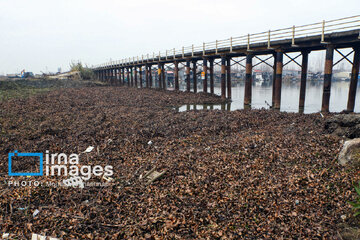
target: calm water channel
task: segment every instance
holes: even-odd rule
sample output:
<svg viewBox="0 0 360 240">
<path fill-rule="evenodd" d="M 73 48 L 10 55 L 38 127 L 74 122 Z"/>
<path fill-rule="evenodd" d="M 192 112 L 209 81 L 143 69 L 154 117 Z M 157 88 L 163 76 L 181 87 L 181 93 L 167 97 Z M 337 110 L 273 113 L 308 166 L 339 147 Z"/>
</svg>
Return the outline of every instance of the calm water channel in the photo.
<svg viewBox="0 0 360 240">
<path fill-rule="evenodd" d="M 298 112 L 299 97 L 300 89 L 300 81 L 289 81 L 287 82 L 283 82 L 282 86 L 281 105 L 281 111 L 292 112 Z M 331 112 L 339 112 L 346 109 L 349 89 L 349 81 L 333 81 L 331 86 L 330 109 Z M 310 113 L 319 112 L 321 109 L 323 81 L 307 81 L 306 91 L 305 106 L 304 113 Z M 272 99 L 272 82 L 254 82 L 252 89 L 252 103 L 251 107 L 256 109 L 263 108 L 269 108 L 266 102 L 271 105 Z M 226 106 L 216 105 L 212 106 L 211 109 L 219 109 L 236 110 L 244 108 L 244 82 L 241 82 L 232 87 L 232 100 L 231 104 Z M 355 112 L 360 112 L 360 82 L 357 88 L 357 96 L 355 106 Z M 202 105 L 195 106 L 193 105 L 185 106 L 180 107 L 179 111 L 184 111 L 194 109 L 201 109 L 206 108 Z M 214 92 L 218 95 L 222 94 L 219 86 L 215 86 Z M 203 91 L 200 85 L 198 90 L 199 91 Z"/>
</svg>

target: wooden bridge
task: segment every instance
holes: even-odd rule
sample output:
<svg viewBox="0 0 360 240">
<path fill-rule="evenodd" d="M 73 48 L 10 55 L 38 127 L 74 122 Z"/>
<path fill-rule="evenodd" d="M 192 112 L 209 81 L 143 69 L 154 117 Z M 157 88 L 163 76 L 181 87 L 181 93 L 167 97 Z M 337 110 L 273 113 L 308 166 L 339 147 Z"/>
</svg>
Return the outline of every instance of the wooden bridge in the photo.
<svg viewBox="0 0 360 240">
<path fill-rule="evenodd" d="M 322 102 L 322 111 L 328 113 L 331 89 L 331 83 L 333 67 L 341 61 L 346 60 L 352 64 L 352 70 L 348 98 L 347 111 L 353 112 L 354 110 L 359 72 L 360 52 L 360 15 L 328 21 L 324 21 L 313 24 L 292 27 L 236 37 L 232 37 L 228 39 L 206 43 L 199 46 L 182 47 L 181 49 L 173 49 L 162 52 L 144 55 L 101 64 L 93 67 L 97 77 L 103 81 L 107 81 L 115 85 L 127 84 L 129 86 L 150 88 L 155 86 L 166 89 L 167 85 L 165 78 L 165 64 L 174 64 L 174 82 L 175 90 L 179 90 L 179 63 L 185 67 L 186 91 L 191 91 L 190 73 L 192 69 L 193 91 L 197 93 L 197 72 L 198 62 L 202 62 L 202 75 L 203 91 L 208 93 L 208 84 L 209 82 L 210 93 L 214 93 L 214 65 L 219 64 L 221 68 L 221 97 L 231 99 L 231 66 L 237 63 L 246 69 L 244 102 L 245 106 L 251 106 L 252 90 L 252 80 L 253 58 L 259 59 L 259 63 L 267 64 L 273 68 L 272 104 L 274 109 L 280 109 L 281 98 L 282 72 L 284 66 L 292 61 L 301 67 L 301 78 L 299 107 L 300 111 L 304 109 L 306 84 L 308 65 L 308 56 L 311 51 L 320 50 L 326 50 L 326 56 L 324 70 L 324 80 Z M 158 82 L 154 84 L 152 71 L 153 67 L 157 67 Z M 338 62 L 333 61 L 334 51 L 338 52 L 342 57 Z M 346 55 L 339 50 L 352 47 L 352 52 Z M 300 52 L 296 57 L 292 57 L 287 54 L 295 52 Z M 347 57 L 354 52 L 353 62 Z M 301 64 L 295 60 L 302 55 Z M 284 55 L 290 60 L 285 63 L 283 61 Z M 264 59 L 260 59 L 261 55 L 271 55 Z M 267 62 L 273 58 L 273 65 Z M 219 63 L 215 61 L 221 59 Z"/>
</svg>

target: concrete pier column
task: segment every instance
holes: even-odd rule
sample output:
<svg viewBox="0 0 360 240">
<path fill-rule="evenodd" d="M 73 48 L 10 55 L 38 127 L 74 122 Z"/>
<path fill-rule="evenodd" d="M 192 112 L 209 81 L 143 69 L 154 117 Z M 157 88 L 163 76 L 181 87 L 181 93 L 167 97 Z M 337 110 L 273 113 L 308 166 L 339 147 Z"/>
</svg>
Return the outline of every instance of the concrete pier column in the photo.
<svg viewBox="0 0 360 240">
<path fill-rule="evenodd" d="M 209 60 L 210 68 L 209 66 L 210 80 L 210 93 L 213 94 L 214 94 L 214 60 L 215 59 L 211 58 Z"/>
<path fill-rule="evenodd" d="M 248 54 L 246 57 L 246 69 L 245 84 L 244 103 L 245 106 L 248 107 L 251 105 L 252 99 L 252 69 L 253 67 L 252 62 L 253 56 L 252 54 Z"/>
<path fill-rule="evenodd" d="M 308 59 L 309 51 L 302 51 L 302 60 L 301 79 L 300 91 L 299 106 L 299 111 L 302 112 L 304 111 L 305 98 L 306 94 L 306 83 L 307 79 L 308 63 Z"/>
<path fill-rule="evenodd" d="M 283 53 L 280 51 L 276 53 L 276 77 L 275 82 L 274 105 L 274 109 L 279 110 L 280 110 L 281 100 L 282 79 L 283 63 Z"/>
<path fill-rule="evenodd" d="M 195 60 L 192 61 L 193 67 L 193 87 L 194 93 L 197 93 L 197 64 L 196 66 L 197 61 Z"/>
<path fill-rule="evenodd" d="M 207 85 L 208 87 L 207 82 L 207 69 L 208 71 L 207 62 L 208 62 L 206 58 L 204 58 L 203 61 L 203 74 L 202 72 L 203 78 L 202 76 L 203 80 L 202 78 L 203 82 L 203 92 L 207 93 L 208 92 Z"/>
<path fill-rule="evenodd" d="M 354 54 L 352 71 L 351 76 L 349 91 L 347 107 L 347 111 L 352 112 L 354 111 L 355 104 L 356 94 L 357 87 L 359 74 L 360 60 L 360 46 L 358 46 L 354 48 Z"/>
<path fill-rule="evenodd" d="M 174 63 L 174 80 L 175 90 L 179 90 L 179 72 L 178 74 L 179 70 L 178 65 L 179 64 L 176 60 Z"/>
<path fill-rule="evenodd" d="M 329 45 L 326 50 L 325 70 L 324 71 L 324 80 L 323 91 L 322 106 L 321 111 L 324 112 L 329 112 L 329 106 L 331 90 L 331 82 L 333 67 L 333 60 L 334 50 L 334 46 L 330 45 Z"/>
<path fill-rule="evenodd" d="M 227 74 L 227 78 L 226 76 L 227 82 L 227 98 L 230 99 L 231 99 L 232 95 L 231 88 L 231 57 L 228 57 L 227 60 L 227 68 L 226 66 Z"/>
<path fill-rule="evenodd" d="M 139 83 L 141 89 L 143 86 L 142 71 L 142 66 L 139 66 Z"/>
<path fill-rule="evenodd" d="M 226 58 L 225 56 L 221 56 L 221 98 L 224 99 L 226 98 Z"/>
<path fill-rule="evenodd" d="M 190 82 L 190 60 L 186 60 L 186 73 L 185 71 L 186 77 L 186 91 L 189 92 L 190 92 L 190 87 L 191 89 Z"/>
<path fill-rule="evenodd" d="M 273 68 L 273 72 L 272 87 L 272 107 L 274 107 L 275 103 L 275 97 L 276 81 L 276 58 L 277 54 L 275 52 L 273 55 L 274 61 Z"/>
</svg>

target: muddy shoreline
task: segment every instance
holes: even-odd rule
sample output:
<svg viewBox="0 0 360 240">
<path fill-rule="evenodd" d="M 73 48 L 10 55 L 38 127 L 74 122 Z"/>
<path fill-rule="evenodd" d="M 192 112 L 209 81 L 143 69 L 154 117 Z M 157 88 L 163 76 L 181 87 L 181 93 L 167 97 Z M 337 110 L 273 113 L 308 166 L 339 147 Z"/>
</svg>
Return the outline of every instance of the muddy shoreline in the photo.
<svg viewBox="0 0 360 240">
<path fill-rule="evenodd" d="M 198 94 L 122 87 L 88 87 L 63 89 L 24 99 L 12 99 L 0 103 L 0 150 L 2 154 L 0 196 L 1 212 L 0 231 L 29 238 L 32 232 L 67 239 L 140 239 L 177 238 L 181 239 L 216 238 L 274 239 L 289 238 L 332 238 L 337 235 L 338 225 L 344 222 L 340 216 L 351 214 L 351 208 L 347 202 L 355 198 L 352 183 L 358 180 L 358 169 L 339 166 L 336 159 L 341 146 L 339 137 L 330 135 L 324 130 L 325 121 L 330 115 L 323 118 L 318 114 L 307 115 L 263 110 L 239 110 L 235 111 L 205 110 L 177 112 L 176 107 L 187 104 L 220 103 L 222 98 L 202 93 Z M 92 145 L 96 149 L 80 160 L 81 164 L 110 164 L 114 167 L 113 184 L 107 187 L 91 187 L 82 189 L 41 187 L 23 187 L 9 186 L 7 154 L 16 150 L 20 152 L 36 152 L 79 153 Z M 166 171 L 164 177 L 147 186 L 139 178 L 154 167 L 159 171 Z M 39 181 L 54 180 L 54 177 L 38 177 Z M 31 215 L 36 209 L 41 210 L 35 218 Z M 94 177 L 98 182 L 106 182 L 100 177 Z M 24 180 L 24 176 L 11 179 Z M 55 177 L 57 182 L 64 177 Z"/>
</svg>

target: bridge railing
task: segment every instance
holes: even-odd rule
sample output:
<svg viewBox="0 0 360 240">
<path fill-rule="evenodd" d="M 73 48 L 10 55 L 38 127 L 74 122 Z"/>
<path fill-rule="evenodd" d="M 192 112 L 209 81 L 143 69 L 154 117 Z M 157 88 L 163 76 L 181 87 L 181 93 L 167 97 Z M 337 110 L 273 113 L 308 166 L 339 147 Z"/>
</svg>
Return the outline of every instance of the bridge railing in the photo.
<svg viewBox="0 0 360 240">
<path fill-rule="evenodd" d="M 200 46 L 191 46 L 183 47 L 180 49 L 172 49 L 157 53 L 143 55 L 141 56 L 114 61 L 109 62 L 93 66 L 94 68 L 115 66 L 121 64 L 126 64 L 154 62 L 160 59 L 175 59 L 180 57 L 184 58 L 185 57 L 203 56 L 210 53 L 217 54 L 220 52 L 232 52 L 234 48 L 246 48 L 250 50 L 253 44 L 267 44 L 267 48 L 271 48 L 271 44 L 275 41 L 286 40 L 291 40 L 293 45 L 297 44 L 295 40 L 303 37 L 320 36 L 322 42 L 326 42 L 325 38 L 327 34 L 344 31 L 360 29 L 360 15 L 347 17 L 334 20 L 324 21 L 312 24 L 291 27 L 252 34 L 245 35 L 238 37 L 231 37 L 227 39 L 209 42 L 205 42 Z"/>
</svg>

